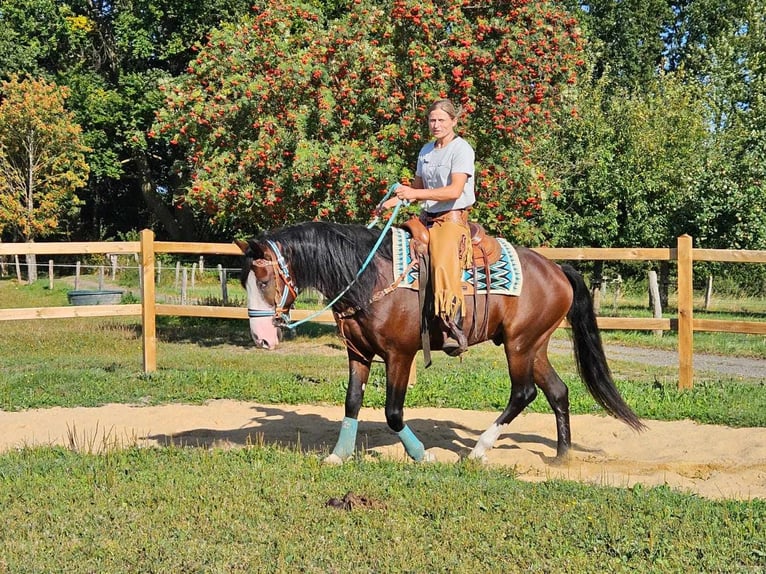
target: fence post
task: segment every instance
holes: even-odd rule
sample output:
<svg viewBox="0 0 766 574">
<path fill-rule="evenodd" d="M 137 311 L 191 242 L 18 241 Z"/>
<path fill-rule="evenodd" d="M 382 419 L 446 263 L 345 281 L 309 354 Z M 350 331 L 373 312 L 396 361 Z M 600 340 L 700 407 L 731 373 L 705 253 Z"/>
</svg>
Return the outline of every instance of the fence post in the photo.
<svg viewBox="0 0 766 574">
<path fill-rule="evenodd" d="M 181 305 L 187 305 L 188 283 L 188 269 L 184 266 L 182 269 L 181 287 L 180 302 Z M 191 275 L 193 276 L 194 271 Z"/>
<path fill-rule="evenodd" d="M 677 247 L 678 279 L 677 285 L 678 291 L 678 341 L 679 363 L 679 389 L 689 389 L 693 387 L 693 292 L 692 269 L 692 237 L 685 234 L 677 238 Z"/>
<path fill-rule="evenodd" d="M 713 276 L 709 275 L 707 279 L 707 283 L 706 287 L 704 308 L 707 312 L 710 309 L 712 300 L 713 284 Z"/>
<path fill-rule="evenodd" d="M 154 268 L 155 264 L 154 241 L 154 235 L 151 230 L 145 229 L 141 231 L 140 240 L 141 251 L 140 256 L 140 275 L 142 279 L 142 313 L 143 365 L 145 373 L 155 372 L 156 368 L 156 310 Z"/>
<path fill-rule="evenodd" d="M 228 303 L 227 275 L 227 272 L 220 263 L 217 265 L 218 269 L 219 281 L 221 286 L 222 300 L 223 305 L 226 306 Z"/>
<path fill-rule="evenodd" d="M 648 273 L 649 299 L 651 308 L 653 312 L 653 317 L 658 319 L 662 317 L 662 307 L 660 299 L 660 293 L 657 272 L 651 269 Z M 658 337 L 663 337 L 663 329 L 656 329 L 652 333 Z"/>
</svg>

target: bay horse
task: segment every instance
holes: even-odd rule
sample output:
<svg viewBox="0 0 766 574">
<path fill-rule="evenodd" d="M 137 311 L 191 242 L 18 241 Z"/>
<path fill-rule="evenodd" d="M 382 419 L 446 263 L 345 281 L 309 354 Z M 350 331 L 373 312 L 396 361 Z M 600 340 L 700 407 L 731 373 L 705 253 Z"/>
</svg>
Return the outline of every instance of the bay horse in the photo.
<svg viewBox="0 0 766 574">
<path fill-rule="evenodd" d="M 390 429 L 398 434 L 408 455 L 416 461 L 431 460 L 431 455 L 404 421 L 404 405 L 411 365 L 422 344 L 420 310 L 417 290 L 395 288 L 392 263 L 392 245 L 388 237 L 381 242 L 381 230 L 358 225 L 321 222 L 307 222 L 267 232 L 246 241 L 235 241 L 244 254 L 241 281 L 246 291 L 250 330 L 257 347 L 273 350 L 279 344 L 277 323 L 285 318 L 300 289 L 315 288 L 329 300 L 337 298 L 332 307 L 340 333 L 347 347 L 349 380 L 345 400 L 345 414 L 335 449 L 324 461 L 338 464 L 353 455 L 356 445 L 358 418 L 373 358 L 377 355 L 385 362 L 386 382 L 385 418 Z M 571 328 L 575 360 L 580 375 L 591 395 L 607 412 L 639 432 L 645 427 L 618 392 L 608 367 L 589 292 L 583 278 L 572 266 L 554 263 L 531 249 L 516 247 L 524 279 L 518 296 L 481 295 L 467 296 L 463 327 L 471 346 L 487 340 L 504 347 L 511 384 L 508 406 L 480 437 L 468 457 L 484 459 L 507 425 L 534 400 L 539 386 L 555 414 L 557 433 L 557 459 L 565 458 L 571 446 L 568 389 L 550 363 L 546 350 L 551 336 L 566 317 Z M 445 338 L 439 321 L 433 317 L 427 324 L 431 349 L 439 350 Z M 379 249 L 370 257 L 377 244 Z"/>
</svg>

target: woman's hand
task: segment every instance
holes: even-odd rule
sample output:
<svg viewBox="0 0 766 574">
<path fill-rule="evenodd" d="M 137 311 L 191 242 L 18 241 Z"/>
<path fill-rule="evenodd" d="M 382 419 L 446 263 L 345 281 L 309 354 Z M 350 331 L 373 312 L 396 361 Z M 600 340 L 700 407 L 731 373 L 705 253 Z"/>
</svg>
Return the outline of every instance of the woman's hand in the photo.
<svg viewBox="0 0 766 574">
<path fill-rule="evenodd" d="M 395 191 L 396 198 L 399 200 L 412 202 L 418 199 L 416 196 L 418 189 L 405 185 L 399 185 Z"/>
<path fill-rule="evenodd" d="M 398 204 L 400 200 L 397 196 L 393 196 L 387 200 L 380 206 L 379 210 L 382 211 L 390 209 L 394 207 Z"/>
<path fill-rule="evenodd" d="M 415 189 L 409 186 L 403 185 L 399 185 L 395 190 L 394 195 L 381 204 L 378 211 L 382 211 L 394 208 L 400 201 L 412 201 L 414 198 Z"/>
</svg>

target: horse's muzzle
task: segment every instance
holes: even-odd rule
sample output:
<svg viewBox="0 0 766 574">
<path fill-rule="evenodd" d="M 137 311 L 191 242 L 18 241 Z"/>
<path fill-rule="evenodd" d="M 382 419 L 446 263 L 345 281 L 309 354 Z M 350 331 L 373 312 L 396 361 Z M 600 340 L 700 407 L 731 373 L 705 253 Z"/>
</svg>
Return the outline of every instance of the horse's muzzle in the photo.
<svg viewBox="0 0 766 574">
<path fill-rule="evenodd" d="M 276 349 L 279 343 L 279 332 L 273 323 L 273 318 L 269 317 L 250 318 L 250 333 L 256 347 L 267 350 L 272 350 Z"/>
<path fill-rule="evenodd" d="M 253 336 L 253 340 L 257 348 L 267 350 L 274 350 L 277 346 L 276 344 L 272 345 L 265 339 L 260 339 Z"/>
</svg>

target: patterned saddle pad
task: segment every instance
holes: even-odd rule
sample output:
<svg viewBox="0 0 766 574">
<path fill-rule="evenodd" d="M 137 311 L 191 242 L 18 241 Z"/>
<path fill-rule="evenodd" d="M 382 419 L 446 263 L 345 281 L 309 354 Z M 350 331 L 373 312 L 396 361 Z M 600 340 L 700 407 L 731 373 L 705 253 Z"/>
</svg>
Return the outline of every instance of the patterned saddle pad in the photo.
<svg viewBox="0 0 766 574">
<path fill-rule="evenodd" d="M 500 259 L 490 266 L 490 293 L 500 295 L 519 296 L 522 286 L 522 272 L 518 255 L 514 247 L 506 240 L 502 238 L 497 238 L 501 246 L 502 253 Z M 394 277 L 397 278 L 409 270 L 398 286 L 399 288 L 418 289 L 418 268 L 411 268 L 412 260 L 412 254 L 410 248 L 411 235 L 402 228 L 392 228 L 393 244 L 393 267 Z M 487 279 L 484 267 L 480 266 L 476 270 L 476 277 L 473 269 L 464 269 L 463 274 L 464 288 L 474 289 L 480 294 L 487 292 Z"/>
</svg>

